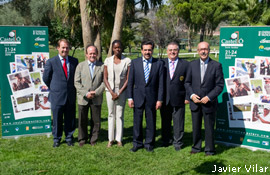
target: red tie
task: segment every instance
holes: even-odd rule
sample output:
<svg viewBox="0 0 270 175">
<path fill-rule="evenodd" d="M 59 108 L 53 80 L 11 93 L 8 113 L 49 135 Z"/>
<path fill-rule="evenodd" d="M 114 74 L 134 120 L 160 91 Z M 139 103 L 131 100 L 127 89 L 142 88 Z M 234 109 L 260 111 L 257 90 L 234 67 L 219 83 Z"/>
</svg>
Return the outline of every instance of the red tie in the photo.
<svg viewBox="0 0 270 175">
<path fill-rule="evenodd" d="M 68 78 L 67 69 L 66 58 L 63 58 L 64 62 L 63 65 L 63 69 L 66 76 L 66 78 Z"/>
</svg>

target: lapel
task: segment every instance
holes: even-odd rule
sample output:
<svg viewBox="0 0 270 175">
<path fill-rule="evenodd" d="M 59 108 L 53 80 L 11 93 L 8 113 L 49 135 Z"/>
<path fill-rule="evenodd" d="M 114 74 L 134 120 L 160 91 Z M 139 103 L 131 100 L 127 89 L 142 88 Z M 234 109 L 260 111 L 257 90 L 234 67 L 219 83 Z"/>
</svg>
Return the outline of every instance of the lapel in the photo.
<svg viewBox="0 0 270 175">
<path fill-rule="evenodd" d="M 89 65 L 87 59 L 84 64 L 85 73 L 86 79 L 92 80 L 90 73 Z"/>
<path fill-rule="evenodd" d="M 96 75 L 99 70 L 100 68 L 101 70 L 101 65 L 100 67 L 101 63 L 98 61 L 96 61 L 95 69 L 94 70 L 94 74 L 92 80 L 93 81 L 94 80 Z"/>
<path fill-rule="evenodd" d="M 146 85 L 145 80 L 144 73 L 144 69 L 143 60 L 142 62 L 143 58 L 142 57 L 138 58 L 136 59 L 138 59 L 138 63 L 137 64 L 139 65 L 135 66 L 135 69 L 139 70 L 135 72 L 138 73 L 138 77 L 141 76 L 141 78 L 145 81 L 143 81 Z"/>
<path fill-rule="evenodd" d="M 56 63 L 59 68 L 62 75 L 62 76 L 66 77 L 65 73 L 64 72 L 63 66 L 59 56 L 58 54 L 56 58 Z M 67 81 L 67 78 L 66 79 Z"/>
</svg>

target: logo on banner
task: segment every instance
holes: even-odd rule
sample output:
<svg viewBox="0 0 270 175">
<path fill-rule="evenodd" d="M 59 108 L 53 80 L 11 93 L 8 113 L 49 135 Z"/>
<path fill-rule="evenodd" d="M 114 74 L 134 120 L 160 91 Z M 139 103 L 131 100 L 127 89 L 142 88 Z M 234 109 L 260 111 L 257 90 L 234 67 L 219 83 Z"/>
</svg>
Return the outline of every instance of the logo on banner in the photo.
<svg viewBox="0 0 270 175">
<path fill-rule="evenodd" d="M 45 125 L 45 129 L 50 129 L 50 125 Z"/>
<path fill-rule="evenodd" d="M 269 146 L 269 142 L 267 141 L 262 141 L 262 145 Z"/>
<path fill-rule="evenodd" d="M 39 37 L 35 38 L 35 41 L 45 41 L 45 38 L 42 38 Z"/>
<path fill-rule="evenodd" d="M 46 31 L 44 30 L 33 30 L 33 35 L 46 35 Z"/>
<path fill-rule="evenodd" d="M 32 129 L 43 129 L 43 126 L 33 126 Z"/>
<path fill-rule="evenodd" d="M 14 30 L 10 31 L 7 35 L 7 37 L 0 37 L 0 44 L 21 44 L 21 39 L 18 35 L 17 37 L 16 30 Z"/>
<path fill-rule="evenodd" d="M 9 131 L 10 130 L 6 129 L 5 128 L 4 133 L 9 133 Z"/>
<path fill-rule="evenodd" d="M 270 40 L 268 40 L 265 38 L 261 40 L 260 43 L 270 43 Z"/>
<path fill-rule="evenodd" d="M 270 36 L 270 31 L 258 31 L 258 36 L 264 36 L 262 37 L 269 36 Z"/>
<path fill-rule="evenodd" d="M 265 47 L 262 45 L 259 46 L 259 51 L 266 51 L 264 50 L 269 51 L 270 49 L 270 47 Z"/>
<path fill-rule="evenodd" d="M 16 127 L 15 130 L 18 131 L 19 131 L 19 127 Z"/>
<path fill-rule="evenodd" d="M 237 47 L 243 47 L 244 40 L 241 38 L 239 38 L 239 31 L 234 31 L 236 32 L 232 33 L 229 39 L 222 39 L 221 42 L 221 46 L 225 47 L 229 47 L 227 46 L 232 47 L 230 46 Z"/>
<path fill-rule="evenodd" d="M 260 141 L 257 140 L 247 139 L 247 142 L 253 143 L 260 144 Z"/>
<path fill-rule="evenodd" d="M 43 44 L 36 43 L 34 44 L 35 48 L 44 47 L 47 45 Z"/>
<path fill-rule="evenodd" d="M 28 131 L 29 130 L 29 126 L 26 126 L 26 131 Z"/>
</svg>

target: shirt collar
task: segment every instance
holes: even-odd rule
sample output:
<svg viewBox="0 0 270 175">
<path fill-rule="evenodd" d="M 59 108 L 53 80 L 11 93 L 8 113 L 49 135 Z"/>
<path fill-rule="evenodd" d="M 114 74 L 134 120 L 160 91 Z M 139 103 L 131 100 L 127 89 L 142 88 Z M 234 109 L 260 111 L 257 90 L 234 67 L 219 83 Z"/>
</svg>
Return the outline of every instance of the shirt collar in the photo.
<svg viewBox="0 0 270 175">
<path fill-rule="evenodd" d="M 174 61 L 174 63 L 178 62 L 178 58 L 179 60 L 178 56 Z M 168 58 L 169 63 L 172 63 L 172 60 Z"/>
<path fill-rule="evenodd" d="M 209 56 L 206 60 L 207 61 L 202 61 L 200 58 L 200 63 L 201 63 L 205 62 L 203 63 L 208 64 L 209 60 Z"/>
<path fill-rule="evenodd" d="M 62 59 L 63 61 L 63 58 L 59 53 L 58 55 L 61 61 Z M 68 56 L 67 55 L 66 60 L 68 60 Z"/>
<path fill-rule="evenodd" d="M 145 59 L 147 61 L 150 63 L 152 63 L 152 57 L 149 59 L 148 60 L 143 57 L 142 56 L 143 60 L 144 63 Z"/>
<path fill-rule="evenodd" d="M 88 64 L 89 66 L 92 62 L 91 63 L 88 59 L 87 62 L 88 60 Z M 93 64 L 96 65 L 96 61 L 94 61 Z"/>
</svg>

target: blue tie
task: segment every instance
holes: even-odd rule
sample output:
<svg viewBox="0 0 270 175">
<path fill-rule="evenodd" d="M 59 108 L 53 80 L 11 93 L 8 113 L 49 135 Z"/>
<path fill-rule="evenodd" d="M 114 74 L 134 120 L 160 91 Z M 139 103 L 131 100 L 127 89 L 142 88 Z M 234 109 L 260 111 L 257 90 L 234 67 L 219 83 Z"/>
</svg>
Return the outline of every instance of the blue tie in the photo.
<svg viewBox="0 0 270 175">
<path fill-rule="evenodd" d="M 149 69 L 149 61 L 148 60 L 144 60 L 144 61 L 146 64 L 144 68 L 144 72 L 145 80 L 146 84 L 148 82 L 150 70 Z"/>
<path fill-rule="evenodd" d="M 91 78 L 93 78 L 94 70 L 93 71 L 94 64 L 92 63 L 90 63 L 90 70 Z"/>
</svg>

